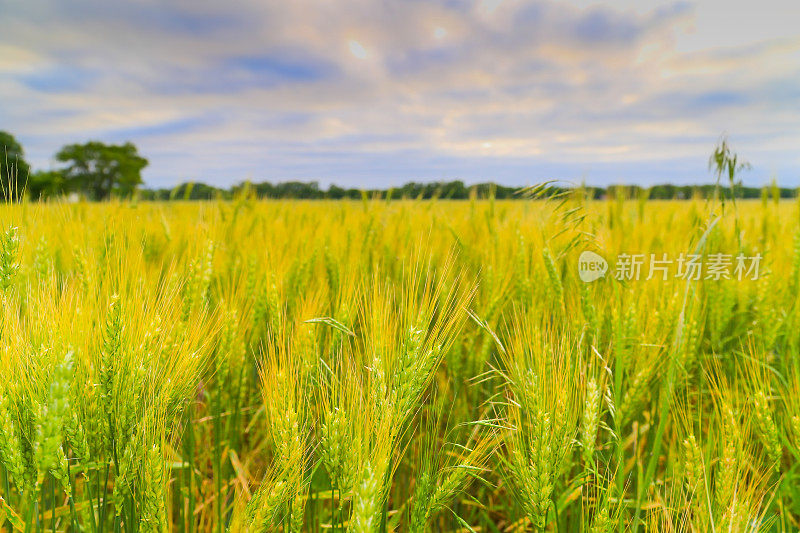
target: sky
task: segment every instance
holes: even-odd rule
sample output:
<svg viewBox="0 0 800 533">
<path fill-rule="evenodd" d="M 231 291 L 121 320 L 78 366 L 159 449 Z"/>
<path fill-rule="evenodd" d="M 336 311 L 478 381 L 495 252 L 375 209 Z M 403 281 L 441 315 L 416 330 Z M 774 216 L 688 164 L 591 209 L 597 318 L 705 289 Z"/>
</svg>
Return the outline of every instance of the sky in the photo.
<svg viewBox="0 0 800 533">
<path fill-rule="evenodd" d="M 0 128 L 17 136 L 36 170 L 58 166 L 52 156 L 65 144 L 98 140 L 110 143 L 134 142 L 150 163 L 142 175 L 148 187 L 170 187 L 187 180 L 225 186 L 244 181 L 318 181 L 321 186 L 388 187 L 411 181 L 455 180 L 525 185 L 552 179 L 593 185 L 713 182 L 707 160 L 720 136 L 727 133 L 734 148 L 753 168 L 741 176 L 746 184 L 760 186 L 775 178 L 783 186 L 800 187 L 800 3 L 784 0 L 706 0 L 701 2 L 450 0 L 114 0 L 0 0 Z"/>
</svg>

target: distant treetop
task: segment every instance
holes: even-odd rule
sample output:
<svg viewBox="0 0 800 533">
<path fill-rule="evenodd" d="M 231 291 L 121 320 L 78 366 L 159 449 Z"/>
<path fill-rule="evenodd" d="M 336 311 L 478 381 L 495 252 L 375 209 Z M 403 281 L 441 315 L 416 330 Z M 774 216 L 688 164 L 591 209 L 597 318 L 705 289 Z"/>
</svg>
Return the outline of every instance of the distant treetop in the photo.
<svg viewBox="0 0 800 533">
<path fill-rule="evenodd" d="M 5 199 L 11 197 L 16 198 L 18 194 L 22 190 L 30 172 L 30 166 L 25 159 L 23 148 L 13 135 L 4 131 L 0 131 L 0 184 L 2 187 L 2 195 Z"/>
<path fill-rule="evenodd" d="M 141 170 L 147 166 L 148 161 L 139 155 L 135 146 L 131 142 L 120 145 L 107 145 L 100 142 L 92 141 L 83 144 L 73 144 L 63 147 L 56 155 L 56 160 L 68 164 L 62 171 L 67 190 L 85 192 L 91 199 L 100 200 L 108 198 L 112 192 L 124 197 L 131 196 L 142 183 Z"/>
</svg>

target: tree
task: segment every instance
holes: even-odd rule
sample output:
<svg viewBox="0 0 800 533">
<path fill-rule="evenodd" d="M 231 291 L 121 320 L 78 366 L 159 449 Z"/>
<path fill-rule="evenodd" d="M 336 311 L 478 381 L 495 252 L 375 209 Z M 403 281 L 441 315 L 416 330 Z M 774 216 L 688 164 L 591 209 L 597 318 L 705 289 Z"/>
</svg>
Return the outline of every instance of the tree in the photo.
<svg viewBox="0 0 800 533">
<path fill-rule="evenodd" d="M 29 175 L 30 171 L 30 167 L 24 157 L 24 152 L 22 147 L 10 133 L 4 131 L 0 131 L 0 184 L 2 187 L 2 195 L 7 198 L 10 196 L 16 197 L 18 192 L 22 190 Z"/>
<path fill-rule="evenodd" d="M 99 200 L 108 198 L 113 192 L 122 196 L 131 195 L 142 182 L 141 171 L 149 162 L 139 155 L 135 146 L 129 142 L 122 145 L 108 145 L 95 141 L 83 144 L 74 144 L 63 147 L 56 155 L 58 161 L 69 164 L 62 172 L 68 189 L 84 193 L 92 199 Z"/>
<path fill-rule="evenodd" d="M 32 200 L 37 200 L 60 195 L 64 193 L 64 177 L 60 171 L 56 170 L 45 171 L 41 170 L 32 173 L 28 179 L 27 184 L 27 189 L 29 196 Z"/>
</svg>

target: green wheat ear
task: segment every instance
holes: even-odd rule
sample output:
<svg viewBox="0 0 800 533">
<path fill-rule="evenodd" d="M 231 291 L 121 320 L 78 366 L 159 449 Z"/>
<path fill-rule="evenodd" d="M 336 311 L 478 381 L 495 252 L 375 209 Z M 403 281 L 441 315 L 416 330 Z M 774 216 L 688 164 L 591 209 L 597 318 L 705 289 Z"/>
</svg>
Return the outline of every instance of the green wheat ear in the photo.
<svg viewBox="0 0 800 533">
<path fill-rule="evenodd" d="M 105 429 L 103 436 L 105 446 L 112 458 L 115 454 L 114 443 L 117 422 L 116 417 L 116 411 L 118 398 L 116 388 L 117 373 L 120 362 L 122 346 L 122 319 L 119 296 L 114 294 L 111 298 L 107 314 L 101 354 L 100 371 L 100 396 L 105 417 L 103 425 Z"/>
<path fill-rule="evenodd" d="M 143 466 L 143 485 L 141 489 L 142 511 L 140 525 L 140 531 L 145 532 L 160 533 L 168 530 L 167 525 L 165 491 L 167 480 L 165 463 L 159 447 L 155 445 L 146 452 L 145 462 Z"/>
<path fill-rule="evenodd" d="M 39 467 L 42 471 L 50 473 L 61 485 L 64 491 L 68 493 L 70 482 L 66 456 L 63 448 L 63 444 L 66 435 L 63 429 L 67 420 L 73 415 L 69 403 L 69 389 L 71 384 L 73 367 L 71 353 L 67 353 L 63 360 L 54 369 L 47 396 L 47 402 L 42 408 L 41 424 L 39 432 L 39 439 L 40 443 L 38 449 Z"/>
<path fill-rule="evenodd" d="M 349 494 L 356 482 L 358 468 L 357 449 L 350 428 L 346 412 L 336 409 L 331 412 L 325 417 L 325 421 L 321 428 L 320 453 L 320 458 L 329 476 L 333 487 L 345 494 Z M 338 505 L 342 506 L 345 500 L 341 499 Z"/>
<path fill-rule="evenodd" d="M 18 228 L 12 226 L 5 231 L 0 242 L 0 289 L 6 291 L 14 282 L 19 271 L 19 265 L 17 262 L 17 257 L 19 249 L 19 243 Z"/>
<path fill-rule="evenodd" d="M 592 463 L 594 455 L 601 412 L 603 393 L 595 377 L 589 379 L 586 385 L 584 407 L 580 430 L 580 442 L 584 460 L 587 465 Z"/>
<path fill-rule="evenodd" d="M 0 460 L 18 489 L 22 490 L 25 486 L 25 470 L 21 455 L 15 424 L 14 411 L 11 404 L 11 399 L 8 394 L 0 389 Z"/>
<path fill-rule="evenodd" d="M 382 496 L 382 485 L 380 471 L 383 469 L 374 469 L 369 461 L 362 472 L 361 478 L 354 490 L 352 515 L 348 531 L 352 533 L 374 533 L 379 525 Z"/>
<path fill-rule="evenodd" d="M 762 391 L 758 391 L 755 395 L 753 400 L 755 407 L 754 413 L 757 430 L 770 459 L 774 464 L 775 471 L 779 471 L 783 451 L 777 426 L 774 421 L 773 417 L 766 394 Z"/>
<path fill-rule="evenodd" d="M 564 291 L 560 273 L 559 272 L 552 254 L 549 248 L 544 248 L 542 254 L 551 288 L 554 294 L 555 300 L 559 306 L 562 306 L 564 302 Z"/>
</svg>

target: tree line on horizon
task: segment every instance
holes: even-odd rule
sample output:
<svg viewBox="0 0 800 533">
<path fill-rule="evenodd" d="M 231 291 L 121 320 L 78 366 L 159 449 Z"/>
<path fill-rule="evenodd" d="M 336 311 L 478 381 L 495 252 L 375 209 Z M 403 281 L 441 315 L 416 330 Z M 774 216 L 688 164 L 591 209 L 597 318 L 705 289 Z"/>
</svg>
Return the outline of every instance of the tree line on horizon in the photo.
<svg viewBox="0 0 800 533">
<path fill-rule="evenodd" d="M 186 182 L 172 188 L 142 188 L 141 172 L 149 161 L 140 155 L 135 145 L 129 142 L 117 145 L 93 141 L 65 146 L 55 154 L 55 159 L 63 165 L 57 169 L 33 171 L 25 159 L 23 147 L 10 133 L 0 130 L 0 183 L 4 197 L 19 198 L 24 194 L 34 201 L 76 194 L 88 200 L 101 201 L 112 197 L 135 198 L 147 201 L 197 200 L 230 199 L 244 195 L 261 199 L 339 200 L 344 199 L 438 199 L 461 200 L 472 198 L 525 199 L 524 188 L 506 186 L 490 182 L 468 185 L 459 180 L 421 183 L 409 182 L 400 187 L 384 188 L 343 188 L 334 184 L 323 190 L 317 181 L 258 182 L 241 182 L 228 188 L 218 187 L 199 182 Z M 649 187 L 634 185 L 611 185 L 607 187 L 582 186 L 588 197 L 595 199 L 610 197 L 664 199 L 710 198 L 717 194 L 739 198 L 793 198 L 799 193 L 796 189 L 778 187 L 774 180 L 770 187 L 744 187 L 740 180 L 731 187 L 717 184 L 693 185 L 660 184 Z M 553 195 L 568 191 L 570 187 L 551 184 L 543 194 Z"/>
<path fill-rule="evenodd" d="M 173 188 L 145 189 L 139 191 L 139 199 L 151 201 L 232 199 L 243 195 L 263 199 L 338 200 L 379 199 L 383 200 L 400 199 L 424 199 L 465 200 L 473 197 L 503 200 L 523 199 L 528 198 L 523 187 L 509 187 L 490 182 L 468 185 L 459 180 L 432 182 L 408 182 L 402 186 L 383 189 L 343 188 L 332 184 L 327 190 L 320 187 L 318 182 L 287 181 L 278 183 L 264 182 L 259 183 L 241 182 L 229 188 L 221 188 L 198 182 L 185 182 Z M 596 200 L 610 197 L 661 199 L 671 199 L 710 198 L 717 194 L 730 198 L 730 187 L 711 184 L 687 185 L 660 184 L 649 187 L 634 185 L 611 185 L 607 187 L 582 186 L 587 196 Z M 737 184 L 733 190 L 737 199 L 776 198 L 795 198 L 798 194 L 797 189 L 776 187 L 747 187 Z M 570 187 L 550 185 L 540 196 L 553 196 L 569 191 Z"/>
</svg>

